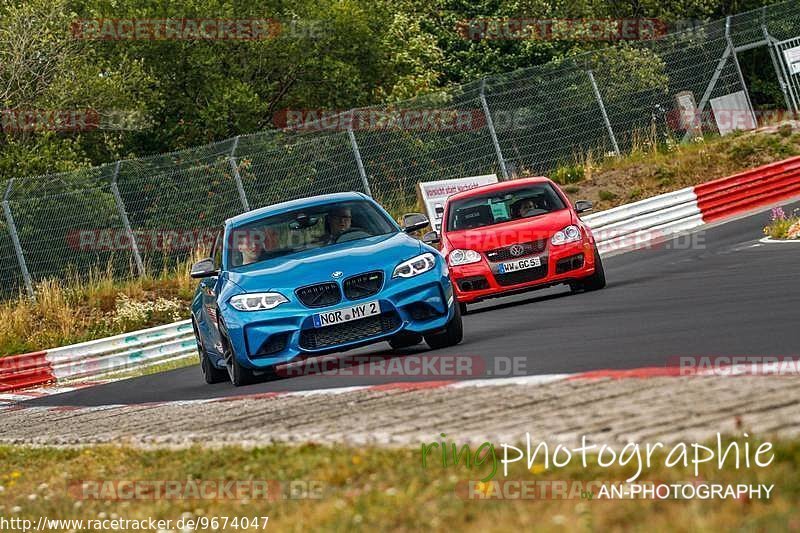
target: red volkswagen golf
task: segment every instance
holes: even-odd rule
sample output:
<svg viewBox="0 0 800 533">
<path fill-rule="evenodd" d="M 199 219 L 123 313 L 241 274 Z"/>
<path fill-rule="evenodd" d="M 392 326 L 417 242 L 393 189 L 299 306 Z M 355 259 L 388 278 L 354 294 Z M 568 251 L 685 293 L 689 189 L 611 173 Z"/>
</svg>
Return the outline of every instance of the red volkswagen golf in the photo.
<svg viewBox="0 0 800 533">
<path fill-rule="evenodd" d="M 590 228 L 580 220 L 578 214 L 592 209 L 591 201 L 577 201 L 574 207 L 560 188 L 545 176 L 497 183 L 458 193 L 448 198 L 444 210 L 440 235 L 432 231 L 422 239 L 429 243 L 441 241 L 441 252 L 446 257 L 457 298 L 464 312 L 467 304 L 494 297 L 560 284 L 568 284 L 573 291 L 589 291 L 603 288 L 606 283 L 603 267 Z"/>
</svg>

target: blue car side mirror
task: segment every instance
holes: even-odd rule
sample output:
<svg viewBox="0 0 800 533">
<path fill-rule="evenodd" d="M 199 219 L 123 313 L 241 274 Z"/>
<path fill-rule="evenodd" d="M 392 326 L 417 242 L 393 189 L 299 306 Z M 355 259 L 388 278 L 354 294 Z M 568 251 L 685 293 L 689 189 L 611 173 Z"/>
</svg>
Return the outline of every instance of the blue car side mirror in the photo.
<svg viewBox="0 0 800 533">
<path fill-rule="evenodd" d="M 219 271 L 216 267 L 213 260 L 208 258 L 199 261 L 193 264 L 189 275 L 193 278 L 205 278 L 215 276 L 219 274 Z"/>
<path fill-rule="evenodd" d="M 430 223 L 427 217 L 420 213 L 408 213 L 403 216 L 403 221 L 402 225 L 404 233 L 412 233 L 428 227 Z"/>
</svg>

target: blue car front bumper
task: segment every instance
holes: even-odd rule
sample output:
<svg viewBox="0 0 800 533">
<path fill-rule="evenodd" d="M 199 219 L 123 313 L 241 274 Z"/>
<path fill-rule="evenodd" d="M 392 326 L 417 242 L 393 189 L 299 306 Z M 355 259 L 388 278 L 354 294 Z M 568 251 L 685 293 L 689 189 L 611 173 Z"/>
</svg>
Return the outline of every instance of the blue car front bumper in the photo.
<svg viewBox="0 0 800 533">
<path fill-rule="evenodd" d="M 226 302 L 220 302 L 220 307 L 232 347 L 238 362 L 248 368 L 263 369 L 301 357 L 342 351 L 388 339 L 403 331 L 423 334 L 443 329 L 453 317 L 456 304 L 449 276 L 445 268 L 438 264 L 433 270 L 412 278 L 391 278 L 391 272 L 384 272 L 384 284 L 380 291 L 369 297 L 356 300 L 343 299 L 338 304 L 328 307 L 313 309 L 304 306 L 294 294 L 284 294 L 290 301 L 268 311 L 244 312 L 234 309 Z M 369 301 L 379 301 L 380 314 L 331 326 L 315 328 L 313 317 L 317 314 L 351 307 Z"/>
</svg>

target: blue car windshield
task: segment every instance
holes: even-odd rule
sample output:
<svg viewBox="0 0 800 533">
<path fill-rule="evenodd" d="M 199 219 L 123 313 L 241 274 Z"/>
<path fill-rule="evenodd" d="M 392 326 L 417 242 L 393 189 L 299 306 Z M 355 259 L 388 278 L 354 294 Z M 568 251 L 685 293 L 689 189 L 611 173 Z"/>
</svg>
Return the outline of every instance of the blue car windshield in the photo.
<svg viewBox="0 0 800 533">
<path fill-rule="evenodd" d="M 235 228 L 230 233 L 226 248 L 229 268 L 235 268 L 277 258 L 285 257 L 309 250 L 322 248 L 333 245 L 397 232 L 397 227 L 369 201 L 357 200 L 322 205 L 299 209 L 263 218 Z"/>
</svg>

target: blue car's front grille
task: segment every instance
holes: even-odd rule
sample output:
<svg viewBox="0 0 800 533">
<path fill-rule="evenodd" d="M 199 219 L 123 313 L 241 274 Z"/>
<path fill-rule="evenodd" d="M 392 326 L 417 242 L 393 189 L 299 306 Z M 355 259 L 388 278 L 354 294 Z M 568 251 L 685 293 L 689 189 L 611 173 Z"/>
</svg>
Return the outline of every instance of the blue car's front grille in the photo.
<svg viewBox="0 0 800 533">
<path fill-rule="evenodd" d="M 351 300 L 355 300 L 365 298 L 373 295 L 380 291 L 383 281 L 383 271 L 372 271 L 348 278 L 344 280 L 343 284 L 345 296 Z"/>
<path fill-rule="evenodd" d="M 306 306 L 312 308 L 324 307 L 337 304 L 341 301 L 341 292 L 337 283 L 333 282 L 327 282 L 299 288 L 294 291 L 300 301 Z"/>
<path fill-rule="evenodd" d="M 300 345 L 301 349 L 314 350 L 335 346 L 364 339 L 393 331 L 401 325 L 400 317 L 395 311 L 327 327 L 302 330 L 300 337 Z"/>
</svg>

